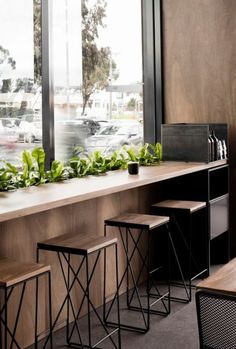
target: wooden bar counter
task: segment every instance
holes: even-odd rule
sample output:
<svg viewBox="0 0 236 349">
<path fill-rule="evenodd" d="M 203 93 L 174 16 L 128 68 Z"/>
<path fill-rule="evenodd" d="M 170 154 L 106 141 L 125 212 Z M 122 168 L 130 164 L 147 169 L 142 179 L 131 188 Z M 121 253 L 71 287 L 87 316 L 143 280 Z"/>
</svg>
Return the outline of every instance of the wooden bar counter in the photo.
<svg viewBox="0 0 236 349">
<path fill-rule="evenodd" d="M 36 245 L 38 241 L 42 241 L 66 233 L 83 233 L 100 236 L 104 234 L 104 220 L 125 212 L 148 213 L 151 204 L 166 197 L 162 190 L 162 183 L 168 180 L 175 179 L 187 175 L 226 165 L 226 161 L 222 160 L 207 164 L 201 163 L 165 162 L 158 166 L 141 167 L 138 175 L 128 175 L 127 171 L 115 171 L 99 176 L 90 176 L 79 179 L 74 179 L 59 183 L 42 185 L 38 187 L 32 187 L 11 192 L 0 192 L 0 256 L 12 258 L 21 261 L 36 261 Z M 64 296 L 64 287 L 56 256 L 52 253 L 42 252 L 40 261 L 52 265 L 53 293 L 52 299 L 54 316 Z M 34 294 L 33 287 L 28 292 L 18 331 L 22 346 L 27 346 L 33 342 L 33 332 L 34 306 L 29 303 Z M 95 279 L 96 285 L 93 296 L 96 304 L 100 305 L 102 301 L 102 281 L 98 272 Z M 42 332 L 47 326 L 47 319 L 43 308 L 46 307 L 46 291 L 41 283 L 41 297 L 45 307 L 41 307 L 40 325 Z M 121 248 L 119 254 L 119 269 L 123 271 L 125 260 Z M 118 236 L 116 229 L 112 228 L 108 232 L 114 236 Z M 107 293 L 112 292 L 114 285 L 108 284 Z M 112 263 L 108 268 L 107 273 L 113 273 Z M 60 325 L 64 325 L 62 316 Z"/>
</svg>

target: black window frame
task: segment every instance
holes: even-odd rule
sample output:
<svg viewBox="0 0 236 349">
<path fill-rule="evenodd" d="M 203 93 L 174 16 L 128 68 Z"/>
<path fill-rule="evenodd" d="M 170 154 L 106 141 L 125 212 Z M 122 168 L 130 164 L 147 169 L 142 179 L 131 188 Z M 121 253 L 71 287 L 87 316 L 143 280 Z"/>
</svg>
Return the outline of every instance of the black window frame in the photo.
<svg viewBox="0 0 236 349">
<path fill-rule="evenodd" d="M 163 122 L 163 80 L 162 57 L 162 15 L 162 0 L 141 0 L 142 12 L 142 32 L 143 62 L 143 111 L 144 133 L 144 142 L 154 143 L 161 141 L 161 125 Z M 43 138 L 43 145 L 46 155 L 46 168 L 48 169 L 55 158 L 55 144 L 54 111 L 54 91 L 52 53 L 52 18 L 51 14 L 52 8 L 52 0 L 42 0 L 42 116 Z"/>
</svg>

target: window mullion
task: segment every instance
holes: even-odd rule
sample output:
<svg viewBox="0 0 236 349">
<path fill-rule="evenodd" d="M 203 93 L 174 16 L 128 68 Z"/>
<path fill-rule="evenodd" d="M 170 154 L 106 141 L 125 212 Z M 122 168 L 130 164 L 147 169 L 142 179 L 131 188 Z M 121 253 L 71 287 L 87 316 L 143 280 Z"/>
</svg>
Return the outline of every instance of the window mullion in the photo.
<svg viewBox="0 0 236 349">
<path fill-rule="evenodd" d="M 42 116 L 43 138 L 43 145 L 46 155 L 46 168 L 49 169 L 51 162 L 55 159 L 54 128 L 54 93 L 53 74 L 52 51 L 52 17 L 51 13 L 52 1 L 50 0 L 42 0 Z"/>
</svg>

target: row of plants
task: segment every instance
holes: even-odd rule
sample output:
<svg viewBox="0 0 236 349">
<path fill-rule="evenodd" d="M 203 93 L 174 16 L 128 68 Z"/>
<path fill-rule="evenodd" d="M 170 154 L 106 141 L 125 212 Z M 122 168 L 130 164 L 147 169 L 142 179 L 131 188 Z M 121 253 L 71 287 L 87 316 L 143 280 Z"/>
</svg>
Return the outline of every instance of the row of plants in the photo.
<svg viewBox="0 0 236 349">
<path fill-rule="evenodd" d="M 107 173 L 105 172 L 121 169 L 126 169 L 130 161 L 136 161 L 142 166 L 146 166 L 159 164 L 162 159 L 162 147 L 160 143 L 153 145 L 148 143 L 135 147 L 130 147 L 124 146 L 109 156 L 105 155 L 101 152 L 96 150 L 90 155 L 86 155 L 81 147 L 76 147 L 71 159 L 65 164 L 62 161 L 54 160 L 49 171 L 45 171 L 45 153 L 42 147 L 37 147 L 30 152 L 29 150 L 23 150 L 21 157 L 21 164 L 17 166 L 2 160 L 2 165 L 0 168 L 0 191 L 6 191 L 52 182 L 56 182 L 66 180 L 72 178 L 79 178 L 88 175 L 97 175 Z"/>
</svg>

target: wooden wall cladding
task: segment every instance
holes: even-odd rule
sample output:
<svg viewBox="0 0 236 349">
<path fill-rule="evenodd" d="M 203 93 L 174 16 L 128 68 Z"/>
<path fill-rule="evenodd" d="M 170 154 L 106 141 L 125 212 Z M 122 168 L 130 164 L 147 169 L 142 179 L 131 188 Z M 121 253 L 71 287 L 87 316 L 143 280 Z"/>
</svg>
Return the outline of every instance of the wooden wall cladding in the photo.
<svg viewBox="0 0 236 349">
<path fill-rule="evenodd" d="M 229 126 L 229 153 L 230 175 L 230 215 L 231 249 L 232 256 L 236 256 L 236 218 L 234 214 L 236 202 L 236 105 L 236 0 L 163 0 L 163 43 L 165 118 L 165 123 L 186 122 L 226 122 Z"/>
</svg>

